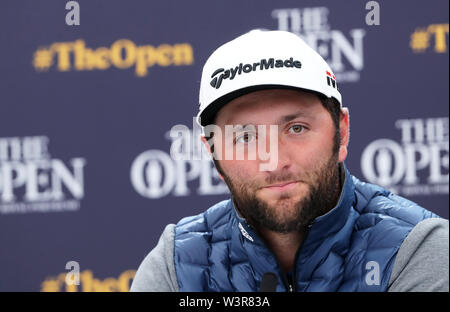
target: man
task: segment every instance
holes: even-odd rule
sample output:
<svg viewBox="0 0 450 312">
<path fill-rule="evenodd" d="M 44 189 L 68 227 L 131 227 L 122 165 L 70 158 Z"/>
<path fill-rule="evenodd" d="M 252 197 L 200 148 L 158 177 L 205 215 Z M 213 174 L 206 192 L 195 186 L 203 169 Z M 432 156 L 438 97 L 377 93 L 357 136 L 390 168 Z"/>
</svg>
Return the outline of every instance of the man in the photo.
<svg viewBox="0 0 450 312">
<path fill-rule="evenodd" d="M 140 265 L 132 285 L 131 291 L 256 291 L 260 290 L 287 291 L 449 291 L 448 222 L 414 203 L 378 186 L 362 182 L 348 172 L 344 163 L 349 139 L 349 110 L 342 107 L 342 100 L 332 71 L 323 59 L 297 36 L 288 32 L 254 30 L 220 47 L 210 56 L 203 69 L 200 91 L 200 110 L 197 121 L 204 127 L 203 141 L 213 157 L 217 170 L 231 191 L 232 197 L 215 205 L 199 215 L 182 219 L 178 224 L 166 227 L 157 245 Z M 258 145 L 264 145 L 256 157 L 250 157 Z M 271 157 L 264 157 L 268 145 Z M 241 153 L 244 157 L 226 157 Z"/>
</svg>

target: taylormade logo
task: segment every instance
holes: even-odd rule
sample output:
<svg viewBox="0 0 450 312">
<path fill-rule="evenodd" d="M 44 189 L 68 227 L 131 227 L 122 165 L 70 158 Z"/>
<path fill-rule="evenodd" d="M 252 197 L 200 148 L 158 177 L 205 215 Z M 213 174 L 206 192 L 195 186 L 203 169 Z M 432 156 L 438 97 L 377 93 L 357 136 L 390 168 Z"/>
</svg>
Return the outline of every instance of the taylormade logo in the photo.
<svg viewBox="0 0 450 312">
<path fill-rule="evenodd" d="M 217 89 L 219 89 L 224 79 L 228 79 L 233 80 L 237 75 L 241 75 L 243 73 L 251 73 L 249 72 L 260 70 L 286 67 L 287 68 L 301 68 L 302 65 L 300 61 L 296 60 L 294 61 L 292 57 L 291 58 L 284 60 L 271 58 L 267 59 L 260 59 L 262 61 L 251 64 L 245 64 L 241 63 L 237 66 L 226 70 L 222 68 L 217 69 L 211 76 L 212 79 L 210 83 L 211 86 Z"/>
</svg>

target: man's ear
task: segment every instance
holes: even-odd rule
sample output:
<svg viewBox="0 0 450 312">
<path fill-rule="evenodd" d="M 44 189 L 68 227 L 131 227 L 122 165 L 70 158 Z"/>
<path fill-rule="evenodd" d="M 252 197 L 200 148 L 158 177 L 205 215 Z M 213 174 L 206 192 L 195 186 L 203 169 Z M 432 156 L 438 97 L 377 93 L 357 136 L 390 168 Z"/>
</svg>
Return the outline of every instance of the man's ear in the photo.
<svg viewBox="0 0 450 312">
<path fill-rule="evenodd" d="M 346 158 L 348 153 L 349 135 L 350 137 L 349 130 L 349 112 L 348 108 L 344 107 L 341 110 L 339 125 L 340 123 L 340 139 L 339 158 L 338 156 L 339 162 L 343 162 Z"/>
<path fill-rule="evenodd" d="M 203 136 L 202 134 L 201 139 L 210 155 L 213 160 L 215 158 L 214 154 L 211 150 L 211 146 L 209 142 L 208 144 L 208 141 L 205 136 Z M 219 176 L 222 181 L 225 182 L 224 178 L 223 177 L 218 169 L 216 164 L 217 160 L 214 163 Z M 211 139 L 212 141 L 212 138 Z"/>
</svg>

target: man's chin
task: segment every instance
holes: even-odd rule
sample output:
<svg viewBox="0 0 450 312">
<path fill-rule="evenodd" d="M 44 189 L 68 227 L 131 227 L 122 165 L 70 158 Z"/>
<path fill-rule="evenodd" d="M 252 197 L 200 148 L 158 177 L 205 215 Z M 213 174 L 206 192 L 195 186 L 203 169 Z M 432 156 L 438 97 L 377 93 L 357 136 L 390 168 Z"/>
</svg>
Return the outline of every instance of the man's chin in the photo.
<svg viewBox="0 0 450 312">
<path fill-rule="evenodd" d="M 295 212 L 298 208 L 299 205 L 302 200 L 301 196 L 298 194 L 287 196 L 288 197 L 283 196 L 275 198 L 264 198 L 256 197 L 261 206 L 266 207 L 267 210 L 271 212 L 272 215 L 278 215 L 295 214 Z"/>
</svg>

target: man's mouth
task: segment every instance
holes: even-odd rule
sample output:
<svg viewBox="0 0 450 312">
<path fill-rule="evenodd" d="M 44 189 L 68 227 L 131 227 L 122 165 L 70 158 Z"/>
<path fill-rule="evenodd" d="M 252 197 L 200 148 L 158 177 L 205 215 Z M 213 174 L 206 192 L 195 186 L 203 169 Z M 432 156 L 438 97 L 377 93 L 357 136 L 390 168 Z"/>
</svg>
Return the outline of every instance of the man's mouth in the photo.
<svg viewBox="0 0 450 312">
<path fill-rule="evenodd" d="M 296 187 L 299 182 L 300 181 L 291 181 L 287 182 L 270 185 L 263 188 L 266 189 L 277 192 L 283 192 L 288 191 Z"/>
</svg>

